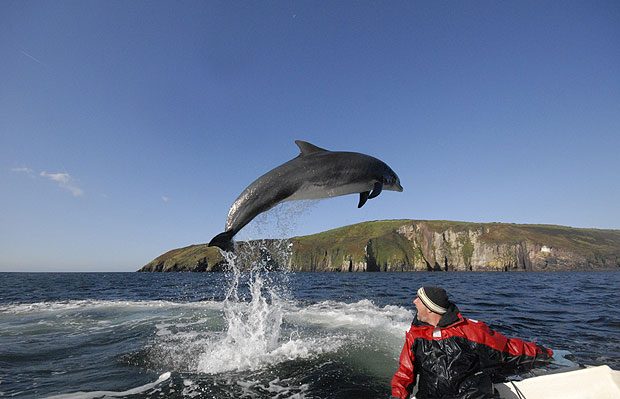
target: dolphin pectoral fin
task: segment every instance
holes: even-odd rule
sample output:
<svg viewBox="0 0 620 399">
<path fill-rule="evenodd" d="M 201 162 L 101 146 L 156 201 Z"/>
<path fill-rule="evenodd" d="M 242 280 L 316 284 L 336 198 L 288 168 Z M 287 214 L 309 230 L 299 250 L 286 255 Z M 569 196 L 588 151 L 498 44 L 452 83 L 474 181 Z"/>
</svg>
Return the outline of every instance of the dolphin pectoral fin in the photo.
<svg viewBox="0 0 620 399">
<path fill-rule="evenodd" d="M 382 191 L 383 187 L 383 183 L 381 182 L 376 182 L 374 185 L 373 189 L 368 198 L 371 199 L 377 197 Z"/>
<path fill-rule="evenodd" d="M 320 152 L 324 152 L 329 150 L 327 150 L 319 147 L 307 142 L 299 140 L 294 141 L 299 148 L 300 150 L 300 156 L 305 156 L 313 153 Z"/>
<path fill-rule="evenodd" d="M 360 200 L 359 198 L 358 208 L 361 208 L 366 202 L 369 197 L 370 191 L 360 192 Z"/>
<path fill-rule="evenodd" d="M 360 208 L 365 204 L 368 199 L 371 199 L 377 197 L 381 192 L 383 187 L 383 183 L 377 181 L 374 185 L 372 192 L 370 191 L 361 192 L 360 195 L 360 199 L 358 204 L 358 208 Z"/>
</svg>

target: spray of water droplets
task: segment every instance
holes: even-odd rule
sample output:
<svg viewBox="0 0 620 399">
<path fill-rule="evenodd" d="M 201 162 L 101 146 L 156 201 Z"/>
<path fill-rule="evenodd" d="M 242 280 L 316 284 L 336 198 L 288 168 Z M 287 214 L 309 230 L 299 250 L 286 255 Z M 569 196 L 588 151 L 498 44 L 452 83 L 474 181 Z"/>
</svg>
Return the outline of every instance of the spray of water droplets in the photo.
<svg viewBox="0 0 620 399">
<path fill-rule="evenodd" d="M 228 265 L 227 276 L 228 288 L 224 303 L 224 317 L 227 324 L 226 334 L 216 344 L 208 345 L 200 358 L 197 367 L 200 372 L 215 373 L 222 371 L 256 369 L 266 364 L 272 364 L 282 360 L 303 356 L 308 353 L 306 347 L 307 343 L 295 339 L 293 334 L 289 337 L 281 337 L 283 317 L 290 297 L 287 273 L 291 256 L 291 244 L 285 240 L 254 240 L 256 241 L 237 243 L 235 253 L 223 253 Z M 267 227 L 273 227 L 273 220 L 278 231 L 285 233 L 293 228 L 296 216 L 308 209 L 310 202 L 305 202 L 281 205 L 254 221 L 251 226 L 258 231 L 263 231 Z"/>
<path fill-rule="evenodd" d="M 274 280 L 266 265 L 270 258 L 262 257 L 251 260 L 251 256 L 254 252 L 265 253 L 259 250 L 248 250 L 238 255 L 228 253 L 224 254 L 229 265 L 228 277 L 229 285 L 226 297 L 223 304 L 224 310 L 224 317 L 227 324 L 226 334 L 216 343 L 207 346 L 198 363 L 198 370 L 202 372 L 213 373 L 230 370 L 238 370 L 253 369 L 260 366 L 274 349 L 278 347 L 282 322 L 282 304 L 283 300 L 279 292 L 282 288 L 271 284 Z M 252 262 L 246 270 L 244 261 Z M 242 285 L 247 285 L 247 292 L 242 289 Z"/>
</svg>

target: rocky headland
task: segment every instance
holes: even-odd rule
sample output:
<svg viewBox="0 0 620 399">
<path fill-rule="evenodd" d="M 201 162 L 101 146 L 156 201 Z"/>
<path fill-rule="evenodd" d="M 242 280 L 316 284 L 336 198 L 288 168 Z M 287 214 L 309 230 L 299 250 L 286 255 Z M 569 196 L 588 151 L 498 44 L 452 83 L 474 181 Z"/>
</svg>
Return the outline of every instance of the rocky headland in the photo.
<svg viewBox="0 0 620 399">
<path fill-rule="evenodd" d="M 365 222 L 312 235 L 291 238 L 286 240 L 268 240 L 239 242 L 239 252 L 252 250 L 267 259 L 272 268 L 285 268 L 292 271 L 340 272 L 477 271 L 558 271 L 591 270 L 620 270 L 620 230 L 585 229 L 551 225 L 527 225 L 500 223 L 477 223 L 441 221 L 403 220 Z M 196 272 L 223 271 L 227 264 L 218 249 L 199 244 L 172 250 L 160 255 L 138 271 L 152 272 L 192 271 Z"/>
</svg>

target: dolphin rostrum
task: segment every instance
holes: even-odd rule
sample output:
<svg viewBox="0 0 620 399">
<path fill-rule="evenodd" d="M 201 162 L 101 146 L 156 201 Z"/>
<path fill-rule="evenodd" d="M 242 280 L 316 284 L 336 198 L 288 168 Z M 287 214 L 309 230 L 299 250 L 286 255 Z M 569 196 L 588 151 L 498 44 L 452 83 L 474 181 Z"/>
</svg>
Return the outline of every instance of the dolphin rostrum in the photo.
<svg viewBox="0 0 620 399">
<path fill-rule="evenodd" d="M 250 184 L 239 196 L 232 205 L 229 211 L 224 232 L 216 235 L 207 246 L 216 246 L 227 251 L 233 251 L 232 238 L 246 225 L 259 214 L 267 211 L 283 201 L 327 198 L 355 193 L 360 193 L 358 208 L 362 207 L 366 201 L 379 195 L 382 190 L 403 191 L 399 178 L 389 166 L 380 160 L 365 154 L 350 152 L 333 152 L 303 141 L 295 141 L 301 152 L 297 157 L 273 169 Z"/>
</svg>

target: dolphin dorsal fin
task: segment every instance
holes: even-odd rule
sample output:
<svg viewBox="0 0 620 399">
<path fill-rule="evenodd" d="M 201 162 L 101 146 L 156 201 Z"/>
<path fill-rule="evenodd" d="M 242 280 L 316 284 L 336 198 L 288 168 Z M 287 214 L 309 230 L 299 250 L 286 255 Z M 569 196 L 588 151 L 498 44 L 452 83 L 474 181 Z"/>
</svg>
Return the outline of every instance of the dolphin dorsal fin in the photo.
<svg viewBox="0 0 620 399">
<path fill-rule="evenodd" d="M 299 148 L 301 152 L 301 156 L 309 155 L 309 154 L 328 151 L 328 150 L 319 147 L 307 142 L 299 140 L 296 140 L 295 142 Z"/>
</svg>

